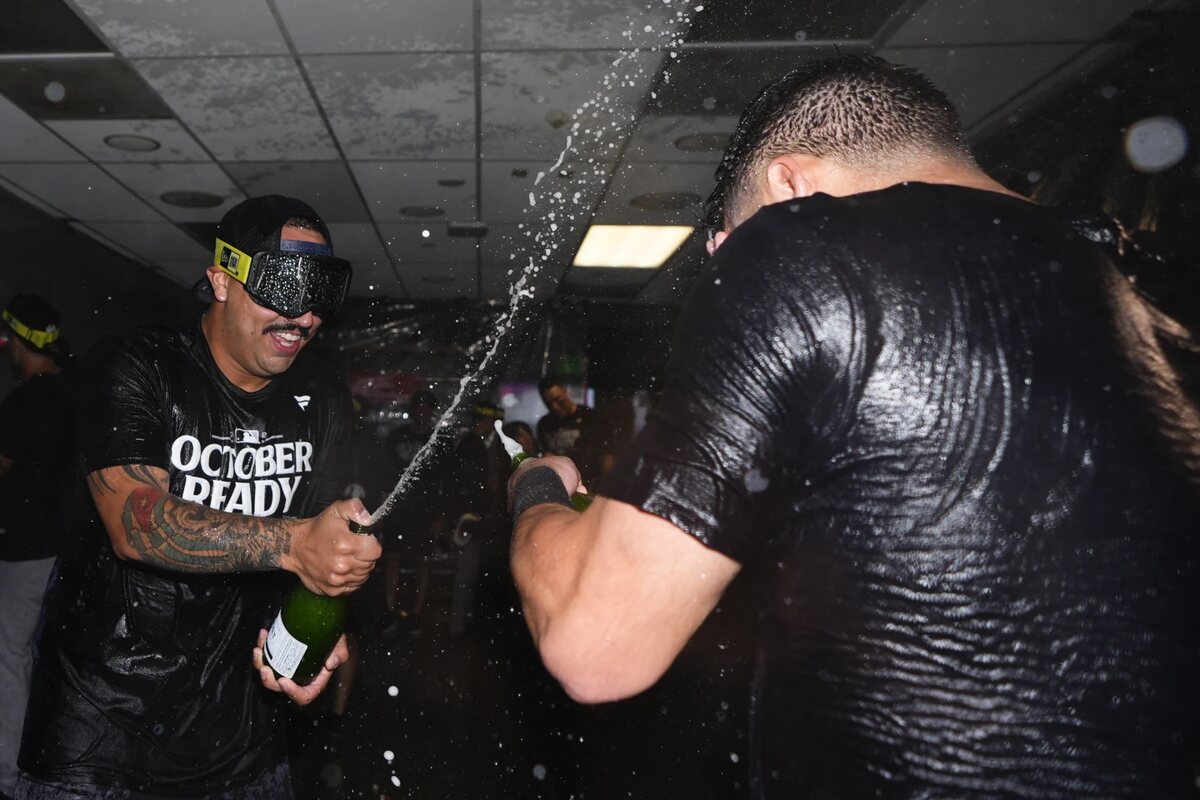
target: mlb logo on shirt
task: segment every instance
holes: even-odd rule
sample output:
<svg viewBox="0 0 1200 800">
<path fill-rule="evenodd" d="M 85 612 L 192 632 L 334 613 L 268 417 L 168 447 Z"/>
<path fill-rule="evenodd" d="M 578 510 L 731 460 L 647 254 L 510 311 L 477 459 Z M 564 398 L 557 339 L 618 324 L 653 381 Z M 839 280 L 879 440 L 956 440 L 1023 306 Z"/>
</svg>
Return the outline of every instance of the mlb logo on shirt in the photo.
<svg viewBox="0 0 1200 800">
<path fill-rule="evenodd" d="M 261 438 L 260 431 L 249 429 L 236 429 L 234 433 L 234 444 L 243 444 L 256 445 L 261 443 Z"/>
</svg>

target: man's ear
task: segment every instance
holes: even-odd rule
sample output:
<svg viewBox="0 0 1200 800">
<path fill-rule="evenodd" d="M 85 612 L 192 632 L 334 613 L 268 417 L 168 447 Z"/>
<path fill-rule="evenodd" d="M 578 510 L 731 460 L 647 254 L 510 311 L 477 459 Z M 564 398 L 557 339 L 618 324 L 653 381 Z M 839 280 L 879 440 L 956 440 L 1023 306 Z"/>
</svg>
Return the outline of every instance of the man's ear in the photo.
<svg viewBox="0 0 1200 800">
<path fill-rule="evenodd" d="M 820 160 L 814 156 L 793 154 L 777 156 L 768 165 L 765 171 L 765 192 L 771 204 L 810 196 L 816 192 L 816 172 L 819 167 Z"/>
<path fill-rule="evenodd" d="M 706 249 L 709 256 L 714 255 L 717 250 L 729 235 L 729 231 L 719 231 L 714 234 L 713 238 L 709 239 L 706 243 Z"/>
<path fill-rule="evenodd" d="M 231 277 L 216 265 L 208 267 L 206 272 L 213 294 L 215 300 L 221 302 L 226 302 L 228 295 L 228 283 Z"/>
</svg>

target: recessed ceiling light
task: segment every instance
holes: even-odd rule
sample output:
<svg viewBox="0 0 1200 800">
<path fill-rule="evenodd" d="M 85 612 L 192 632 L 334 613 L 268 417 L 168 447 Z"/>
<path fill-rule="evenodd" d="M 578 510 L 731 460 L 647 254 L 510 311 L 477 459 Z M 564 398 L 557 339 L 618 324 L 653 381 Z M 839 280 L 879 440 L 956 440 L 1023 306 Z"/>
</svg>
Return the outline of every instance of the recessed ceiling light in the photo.
<svg viewBox="0 0 1200 800">
<path fill-rule="evenodd" d="M 574 267 L 658 268 L 669 259 L 692 233 L 694 228 L 689 226 L 592 225 L 572 262 Z"/>
<path fill-rule="evenodd" d="M 220 206 L 225 202 L 223 197 L 209 192 L 188 190 L 167 191 L 159 196 L 164 203 L 183 208 L 197 209 L 214 208 Z"/>
<path fill-rule="evenodd" d="M 447 285 L 455 282 L 455 278 L 450 276 L 430 276 L 420 276 L 419 280 L 423 283 L 434 285 Z"/>
<path fill-rule="evenodd" d="M 630 200 L 630 205 L 635 208 L 646 210 L 679 210 L 691 207 L 701 202 L 700 196 L 689 192 L 652 192 L 636 196 Z"/>
<path fill-rule="evenodd" d="M 43 93 L 47 100 L 54 103 L 58 103 L 64 100 L 66 96 L 66 88 L 61 82 L 55 81 L 51 81 L 46 84 L 43 89 Z"/>
<path fill-rule="evenodd" d="M 688 134 L 674 141 L 675 148 L 687 152 L 703 152 L 722 151 L 731 134 L 715 133 Z"/>
<path fill-rule="evenodd" d="M 408 206 L 400 208 L 400 213 L 406 216 L 418 218 L 429 218 L 441 216 L 445 214 L 444 209 L 438 207 L 428 206 Z"/>
<path fill-rule="evenodd" d="M 157 140 L 145 136 L 133 134 L 114 134 L 103 138 L 105 144 L 115 149 L 130 152 L 150 152 L 158 149 L 162 146 Z"/>
</svg>

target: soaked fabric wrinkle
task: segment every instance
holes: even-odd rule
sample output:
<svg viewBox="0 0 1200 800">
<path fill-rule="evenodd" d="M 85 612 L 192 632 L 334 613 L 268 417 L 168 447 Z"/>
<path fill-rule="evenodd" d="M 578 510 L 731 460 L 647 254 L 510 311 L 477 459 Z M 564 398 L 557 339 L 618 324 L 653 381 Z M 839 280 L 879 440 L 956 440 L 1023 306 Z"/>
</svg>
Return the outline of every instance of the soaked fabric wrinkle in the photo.
<svg viewBox="0 0 1200 800">
<path fill-rule="evenodd" d="M 911 184 L 850 198 L 815 197 L 765 208 L 734 231 L 698 280 L 683 315 L 662 398 L 612 474 L 593 490 L 667 519 L 705 544 L 743 563 L 763 598 L 752 696 L 753 792 L 756 797 L 1193 797 L 1200 740 L 1200 636 L 1186 610 L 1200 605 L 1200 497 L 1200 415 L 1163 343 L 1188 332 L 1170 327 L 1123 282 L 1113 285 L 1105 256 L 1052 212 L 1010 197 L 958 187 Z M 748 491 L 745 477 L 753 469 L 764 492 Z"/>
</svg>

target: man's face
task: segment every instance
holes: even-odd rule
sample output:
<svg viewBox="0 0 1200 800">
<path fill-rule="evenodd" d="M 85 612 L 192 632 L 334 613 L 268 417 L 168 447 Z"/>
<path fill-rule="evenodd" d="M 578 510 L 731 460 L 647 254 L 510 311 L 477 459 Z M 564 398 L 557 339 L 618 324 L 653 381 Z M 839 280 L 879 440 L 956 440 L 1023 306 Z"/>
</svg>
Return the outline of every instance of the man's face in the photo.
<svg viewBox="0 0 1200 800">
<path fill-rule="evenodd" d="M 559 418 L 568 418 L 576 411 L 576 404 L 572 401 L 564 387 L 560 385 L 555 385 L 548 388 L 542 395 L 542 400 L 553 415 Z"/>
<path fill-rule="evenodd" d="M 237 280 L 225 276 L 224 301 L 218 327 L 219 342 L 215 344 L 229 359 L 217 359 L 227 377 L 241 388 L 253 391 L 266 385 L 272 378 L 285 372 L 322 324 L 321 318 L 310 311 L 298 317 L 289 318 L 256 303 Z M 326 244 L 325 240 L 318 231 L 286 227 L 281 232 L 281 239 Z"/>
</svg>

